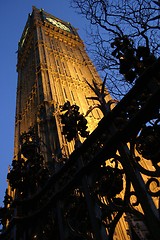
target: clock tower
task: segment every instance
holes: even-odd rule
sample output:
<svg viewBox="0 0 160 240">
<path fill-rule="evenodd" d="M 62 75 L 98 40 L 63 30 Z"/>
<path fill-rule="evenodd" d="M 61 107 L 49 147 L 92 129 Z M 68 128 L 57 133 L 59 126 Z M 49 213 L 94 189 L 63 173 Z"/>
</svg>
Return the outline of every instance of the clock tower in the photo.
<svg viewBox="0 0 160 240">
<path fill-rule="evenodd" d="M 36 127 L 39 137 L 44 144 L 42 144 L 43 153 L 45 156 L 45 163 L 55 168 L 60 166 L 57 163 L 61 158 L 66 157 L 73 151 L 74 147 L 73 141 L 68 143 L 62 133 L 62 128 L 60 120 L 60 106 L 69 101 L 71 105 L 75 104 L 79 106 L 81 114 L 86 115 L 87 111 L 94 105 L 96 106 L 98 102 L 89 98 L 96 95 L 89 86 L 88 83 L 92 84 L 93 79 L 97 85 L 101 88 L 102 82 L 94 66 L 85 51 L 85 47 L 76 30 L 70 23 L 61 20 L 42 10 L 39 10 L 33 7 L 33 12 L 29 16 L 21 38 L 19 43 L 17 71 L 18 75 L 17 100 L 15 132 L 15 158 L 17 158 L 20 148 L 19 140 L 22 133 L 27 131 L 31 128 Z M 88 129 L 90 133 L 94 130 L 102 116 L 101 110 L 96 108 L 87 115 L 86 118 L 88 122 Z M 109 101 L 110 98 L 106 89 L 106 96 Z"/>
<path fill-rule="evenodd" d="M 87 121 L 88 132 L 92 133 L 97 126 L 103 115 L 99 108 L 99 104 L 97 96 L 95 92 L 102 89 L 102 82 L 93 64 L 87 55 L 84 44 L 78 34 L 76 29 L 69 23 L 55 17 L 41 9 L 33 8 L 32 14 L 29 14 L 27 22 L 18 45 L 18 58 L 17 67 L 18 77 L 15 128 L 14 153 L 14 158 L 11 171 L 8 175 L 9 185 L 7 195 L 14 199 L 17 204 L 13 214 L 12 207 L 7 207 L 11 211 L 10 215 L 4 224 L 7 230 L 4 239 L 8 237 L 13 240 L 24 239 L 52 239 L 59 240 L 83 239 L 81 238 L 74 238 L 74 232 L 72 238 L 68 232 L 69 222 L 63 223 L 65 217 L 70 217 L 71 212 L 62 213 L 62 205 L 66 205 L 68 200 L 63 204 L 56 197 L 56 202 L 51 207 L 49 201 L 55 190 L 59 191 L 54 183 L 54 177 L 57 177 L 64 168 L 70 155 L 72 154 L 75 148 L 75 140 L 68 141 L 63 133 L 63 125 L 61 117 L 64 105 L 74 106 L 74 110 L 79 112 Z M 110 102 L 111 98 L 106 88 L 103 92 L 106 102 Z M 75 189 L 78 201 L 82 198 L 82 203 L 74 202 L 83 207 L 83 196 L 79 195 L 78 189 Z M 125 221 L 117 227 L 120 234 L 125 226 Z M 13 215 L 16 224 L 8 224 L 11 220 Z M 126 231 L 123 234 L 123 240 L 128 238 Z M 79 139 L 82 143 L 85 139 L 80 135 Z M 87 185 L 83 181 L 84 189 L 87 189 Z M 118 233 L 116 239 L 122 239 Z M 44 213 L 47 205 L 50 208 Z M 93 239 L 92 232 L 89 239 Z M 71 210 L 75 207 L 70 205 Z M 91 209 L 89 214 L 93 215 Z M 54 224 L 54 229 L 50 228 Z M 97 235 L 96 239 L 100 239 Z"/>
<path fill-rule="evenodd" d="M 36 149 L 43 157 L 41 165 L 41 174 L 47 169 L 47 178 L 61 169 L 68 158 L 75 148 L 75 141 L 66 141 L 66 137 L 62 133 L 63 129 L 62 122 L 60 117 L 61 113 L 61 106 L 68 102 L 73 106 L 75 105 L 79 107 L 79 112 L 86 118 L 88 127 L 87 131 L 90 133 L 96 128 L 103 115 L 101 111 L 97 108 L 98 102 L 92 98 L 97 97 L 94 92 L 90 87 L 94 82 L 100 90 L 102 86 L 102 82 L 93 64 L 87 55 L 84 44 L 78 34 L 76 29 L 69 23 L 57 18 L 41 9 L 33 8 L 32 14 L 29 14 L 27 22 L 18 45 L 18 57 L 17 68 L 18 76 L 16 110 L 15 130 L 14 151 L 14 161 L 19 161 L 19 159 L 24 159 L 24 166 L 29 155 L 26 153 L 22 145 L 26 138 L 31 146 L 35 141 L 38 146 Z M 25 229 L 21 232 L 19 228 L 13 231 L 13 239 L 25 239 L 36 238 L 36 231 L 31 229 Z M 18 197 L 27 198 L 27 196 L 32 194 L 29 186 L 29 191 L 25 190 L 17 190 L 11 183 L 11 178 L 9 178 L 10 187 L 8 189 L 8 194 L 14 198 Z M 38 142 L 27 134 L 30 134 L 31 132 L 35 134 Z M 106 101 L 111 99 L 106 89 L 105 91 Z M 32 187 L 36 181 L 36 175 L 31 183 Z M 80 137 L 80 141 L 83 142 L 84 138 Z M 65 239 L 62 236 L 57 239 Z M 58 205 L 56 209 L 61 209 Z M 88 112 L 94 106 L 93 110 Z M 20 211 L 17 208 L 17 213 Z M 33 178 L 31 176 L 29 181 Z"/>
</svg>

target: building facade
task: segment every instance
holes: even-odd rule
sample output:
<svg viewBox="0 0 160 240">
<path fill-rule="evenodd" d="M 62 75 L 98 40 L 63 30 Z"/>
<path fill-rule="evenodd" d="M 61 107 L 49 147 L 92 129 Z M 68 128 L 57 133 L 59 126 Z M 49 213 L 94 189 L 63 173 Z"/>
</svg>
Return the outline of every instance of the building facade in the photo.
<svg viewBox="0 0 160 240">
<path fill-rule="evenodd" d="M 103 84 L 95 68 L 92 63 L 87 54 L 83 43 L 74 27 L 70 24 L 56 18 L 42 10 L 37 10 L 34 6 L 32 15 L 29 15 L 22 37 L 19 43 L 17 71 L 18 75 L 17 101 L 15 132 L 15 158 L 19 151 L 19 136 L 37 123 L 40 138 L 43 140 L 49 151 L 56 155 L 59 153 L 59 149 L 61 149 L 63 155 L 67 156 L 73 149 L 72 143 L 67 143 L 61 132 L 60 122 L 58 117 L 60 106 L 69 101 L 72 105 L 75 104 L 80 107 L 80 112 L 85 115 L 90 108 L 94 105 L 97 105 L 97 101 L 91 100 L 88 98 L 96 95 L 94 93 L 87 83 L 87 80 L 91 85 L 93 80 L 96 82 L 99 87 Z M 102 117 L 101 111 L 96 107 L 87 117 L 89 131 L 92 132 L 95 128 Z M 109 100 L 110 96 L 105 97 Z M 49 130 L 53 127 L 52 131 Z"/>
</svg>

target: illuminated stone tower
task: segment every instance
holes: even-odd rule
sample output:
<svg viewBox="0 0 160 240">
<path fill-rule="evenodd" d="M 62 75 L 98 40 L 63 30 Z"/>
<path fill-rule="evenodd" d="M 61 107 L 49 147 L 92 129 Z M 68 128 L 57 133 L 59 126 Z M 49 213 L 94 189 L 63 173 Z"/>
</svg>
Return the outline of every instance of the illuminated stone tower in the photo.
<svg viewBox="0 0 160 240">
<path fill-rule="evenodd" d="M 17 92 L 16 113 L 15 130 L 14 153 L 14 160 L 18 161 L 23 159 L 24 161 L 28 153 L 25 156 L 21 137 L 24 133 L 34 130 L 40 140 L 40 151 L 43 156 L 43 167 L 49 168 L 49 174 L 54 174 L 60 169 L 64 162 L 74 150 L 75 146 L 75 141 L 68 142 L 62 132 L 62 126 L 60 118 L 60 108 L 68 101 L 73 105 L 75 104 L 79 106 L 79 111 L 86 117 L 88 124 L 88 129 L 90 133 L 96 128 L 103 115 L 99 108 L 97 108 L 98 102 L 92 98 L 97 97 L 92 89 L 89 85 L 93 85 L 93 81 L 100 90 L 102 87 L 102 82 L 93 64 L 86 53 L 85 47 L 75 28 L 69 23 L 61 20 L 42 10 L 33 7 L 33 12 L 29 16 L 21 38 L 19 42 L 18 51 L 18 61 L 17 65 L 18 79 Z M 42 228 L 38 224 L 32 228 L 34 229 L 19 227 L 10 231 L 14 239 L 20 238 L 29 240 L 27 238 L 37 239 L 37 232 L 36 228 Z M 11 176 L 8 192 L 11 197 L 20 199 L 22 194 L 22 199 L 27 197 L 32 194 L 31 186 L 29 186 L 30 190 L 18 190 L 11 185 Z M 105 99 L 107 103 L 111 98 L 106 89 L 105 92 Z M 118 226 L 120 234 L 123 230 L 123 224 Z M 128 239 L 126 232 L 124 230 L 123 235 L 123 239 Z M 16 212 L 22 211 L 17 208 Z M 25 182 L 22 178 L 20 182 Z M 120 240 L 120 235 L 116 235 Z M 63 239 L 64 235 L 59 238 Z M 83 137 L 79 140 L 83 141 Z"/>
<path fill-rule="evenodd" d="M 7 178 L 9 182 L 4 201 L 4 208 L 0 208 L 0 220 L 3 226 L 2 234 L 0 234 L 0 239 L 7 240 L 29 240 L 33 239 L 44 240 L 92 240 L 102 240 L 111 239 L 118 240 L 143 239 L 147 240 L 151 239 L 141 212 L 147 213 L 147 219 L 149 228 L 154 235 L 154 224 L 155 230 L 159 229 L 159 223 L 154 215 L 155 211 L 142 180 L 135 170 L 135 160 L 140 159 L 136 152 L 133 157 L 133 145 L 129 141 L 135 134 L 133 121 L 137 122 L 139 127 L 140 116 L 145 116 L 143 109 L 145 96 L 148 100 L 157 88 L 157 83 L 149 85 L 147 95 L 142 84 L 137 83 L 115 108 L 110 111 L 110 105 L 114 102 L 105 88 L 96 70 L 85 51 L 85 47 L 76 30 L 72 25 L 34 7 L 33 12 L 29 16 L 18 46 L 18 61 L 17 66 L 18 78 L 15 129 L 14 156 Z M 84 142 L 84 134 L 75 134 L 73 138 L 69 140 L 64 133 L 64 120 L 68 119 L 66 113 L 83 120 L 80 127 L 84 128 L 87 119 L 90 134 Z M 131 195 L 137 196 L 137 200 L 133 199 L 136 210 L 131 207 Z M 156 232 L 154 239 L 159 239 L 160 233 Z M 137 206 L 139 196 L 141 207 Z M 151 202 L 143 202 L 148 198 Z M 134 194 L 134 187 L 138 194 Z M 149 109 L 147 104 L 144 110 Z M 139 80 L 144 82 L 143 78 Z M 144 146 L 139 144 L 140 148 Z M 134 110 L 135 114 L 133 119 Z"/>
<path fill-rule="evenodd" d="M 18 74 L 17 101 L 15 133 L 15 159 L 19 151 L 19 138 L 22 133 L 27 131 L 32 127 L 37 126 L 38 134 L 44 144 L 43 151 L 45 155 L 45 162 L 53 165 L 53 157 L 60 158 L 69 154 L 73 149 L 73 143 L 67 143 L 62 133 L 59 118 L 59 107 L 67 101 L 80 107 L 80 112 L 85 115 L 90 107 L 97 104 L 97 102 L 86 98 L 94 96 L 94 93 L 86 82 L 86 79 L 90 84 L 94 80 L 99 87 L 103 84 L 97 73 L 85 50 L 85 47 L 76 30 L 71 24 L 63 21 L 43 11 L 33 7 L 33 12 L 29 16 L 20 41 L 19 43 L 17 68 Z M 87 117 L 89 131 L 91 132 L 97 125 L 102 116 L 101 111 L 96 107 Z"/>
<path fill-rule="evenodd" d="M 16 113 L 15 130 L 14 153 L 14 159 L 19 160 L 21 152 L 21 135 L 34 128 L 39 135 L 41 152 L 44 158 L 43 165 L 47 167 L 51 173 L 55 172 L 62 166 L 64 161 L 74 149 L 74 141 L 68 142 L 62 133 L 62 128 L 60 118 L 60 106 L 69 101 L 71 105 L 75 104 L 80 107 L 80 113 L 85 114 L 88 124 L 88 129 L 90 133 L 96 128 L 103 115 L 101 111 L 96 107 L 88 114 L 88 110 L 97 105 L 97 101 L 89 98 L 97 96 L 87 83 L 93 85 L 93 80 L 100 89 L 102 86 L 102 82 L 93 64 L 86 53 L 85 47 L 75 28 L 69 23 L 61 20 L 42 10 L 33 7 L 33 12 L 29 16 L 21 38 L 19 42 L 18 51 L 18 61 L 17 65 L 18 79 L 17 92 Z M 15 192 L 9 187 L 9 194 L 15 199 Z M 106 102 L 111 99 L 106 89 Z M 16 234 L 13 238 L 17 238 L 19 234 L 17 229 Z"/>
</svg>

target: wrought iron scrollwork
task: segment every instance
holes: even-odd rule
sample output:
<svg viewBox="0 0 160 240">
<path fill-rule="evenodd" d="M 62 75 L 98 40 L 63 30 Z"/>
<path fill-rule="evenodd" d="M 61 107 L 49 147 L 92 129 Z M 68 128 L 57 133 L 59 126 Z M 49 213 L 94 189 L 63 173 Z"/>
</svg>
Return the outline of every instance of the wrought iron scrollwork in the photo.
<svg viewBox="0 0 160 240">
<path fill-rule="evenodd" d="M 138 152 L 140 154 L 146 159 L 156 163 L 160 162 L 160 126 L 156 120 L 154 124 L 149 126 L 145 125 L 141 130 L 138 137 L 136 139 L 136 149 Z"/>
<path fill-rule="evenodd" d="M 138 235 L 139 229 L 132 223 L 138 221 L 141 225 L 145 225 L 146 239 L 153 235 L 154 239 L 158 240 L 160 235 L 159 228 L 158 207 L 153 204 L 155 198 L 158 199 L 160 195 L 159 186 L 160 169 L 159 164 L 159 122 L 158 107 L 155 103 L 159 97 L 159 78 L 157 78 L 157 71 L 152 71 L 159 66 L 159 61 L 149 72 L 149 77 L 145 75 L 137 81 L 136 85 L 131 90 L 116 106 L 112 111 L 108 111 L 104 118 L 100 121 L 98 126 L 84 142 L 72 152 L 62 168 L 50 176 L 47 169 L 44 169 L 43 158 L 40 151 L 39 140 L 36 136 L 33 130 L 21 136 L 21 147 L 18 161 L 14 159 L 8 178 L 10 185 L 15 192 L 16 188 L 16 196 L 14 200 L 6 203 L 10 207 L 14 206 L 17 211 L 15 216 L 11 211 L 10 217 L 18 224 L 23 224 L 31 219 L 38 219 L 38 216 L 43 214 L 49 220 L 44 227 L 44 233 L 41 229 L 33 231 L 32 237 L 39 238 L 46 235 L 49 239 L 54 233 L 52 227 L 55 229 L 55 239 L 58 240 L 60 230 L 57 230 L 56 220 L 63 227 L 64 233 L 63 239 L 71 240 L 80 239 L 100 239 L 98 236 L 94 237 L 95 232 L 105 232 L 105 239 L 112 240 L 117 225 L 125 212 L 128 223 Z M 63 129 L 69 141 L 77 138 L 77 135 L 83 136 L 82 132 L 86 130 L 86 120 L 81 121 L 83 127 L 78 127 L 79 121 L 79 109 L 75 104 L 73 108 L 68 102 L 63 109 L 65 117 L 62 116 L 63 127 L 70 119 L 74 121 L 75 130 L 71 136 L 67 135 L 73 129 L 70 126 L 68 130 Z M 49 217 L 50 209 L 53 209 L 53 219 Z M 5 216 L 3 219 L 6 229 L 10 231 L 6 224 Z M 57 201 L 61 201 L 62 205 L 56 207 Z M 63 213 L 61 217 L 57 212 L 57 209 Z M 95 222 L 91 222 L 91 216 L 93 216 Z M 96 214 L 92 215 L 92 211 L 89 211 L 89 207 Z M 0 218 L 4 211 L 0 210 Z M 105 102 L 102 110 L 106 109 Z M 43 223 L 43 218 L 39 226 Z M 95 231 L 93 225 L 97 227 Z"/>
<path fill-rule="evenodd" d="M 148 179 L 148 181 L 146 182 L 146 186 L 148 191 L 151 196 L 155 197 L 159 197 L 160 195 L 160 180 L 156 178 L 152 178 Z M 154 187 L 150 186 L 154 183 Z"/>
<path fill-rule="evenodd" d="M 69 101 L 68 101 L 62 106 L 61 107 L 61 111 L 64 112 L 64 113 L 60 115 L 61 117 L 61 122 L 63 126 L 62 134 L 66 136 L 67 140 L 69 142 L 74 139 L 77 139 L 78 133 L 81 137 L 86 138 L 90 132 L 86 131 L 87 127 L 87 121 L 83 115 L 79 113 L 79 107 L 76 105 L 71 105 Z"/>
<path fill-rule="evenodd" d="M 67 227 L 69 232 L 65 235 L 69 235 L 72 239 L 72 237 L 77 237 L 88 240 L 94 239 L 92 237 L 92 233 L 91 226 L 89 220 L 88 212 L 86 203 L 85 199 L 84 194 L 80 189 L 76 189 L 71 193 L 70 194 L 68 198 L 67 196 L 64 202 L 64 214 Z"/>
<path fill-rule="evenodd" d="M 21 146 L 18 158 L 16 161 L 15 158 L 12 162 L 12 167 L 9 172 L 7 178 L 11 187 L 12 191 L 16 189 L 18 196 L 20 193 L 20 196 L 25 198 L 29 194 L 33 193 L 39 189 L 37 188 L 43 186 L 47 179 L 48 179 L 49 175 L 48 169 L 44 166 L 44 159 L 41 153 L 40 152 L 40 146 L 39 139 L 35 134 L 34 130 L 30 129 L 26 134 L 26 132 L 21 135 L 20 140 Z"/>
<path fill-rule="evenodd" d="M 94 190 L 95 192 L 103 197 L 103 196 L 107 196 L 108 198 L 112 198 L 116 196 L 116 194 L 119 194 L 123 189 L 123 181 L 122 170 L 121 170 L 117 168 L 113 168 L 110 166 L 103 166 L 96 170 L 95 183 Z"/>
</svg>

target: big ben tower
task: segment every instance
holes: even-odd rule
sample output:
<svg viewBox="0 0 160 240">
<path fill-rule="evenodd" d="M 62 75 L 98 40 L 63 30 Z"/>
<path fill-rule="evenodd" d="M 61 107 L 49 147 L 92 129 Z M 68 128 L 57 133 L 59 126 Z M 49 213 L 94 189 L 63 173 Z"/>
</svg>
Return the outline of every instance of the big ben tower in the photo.
<svg viewBox="0 0 160 240">
<path fill-rule="evenodd" d="M 94 96 L 94 93 L 90 88 L 86 81 L 90 82 L 95 81 L 97 85 L 101 85 L 101 81 L 92 63 L 86 53 L 84 45 L 77 32 L 69 23 L 64 22 L 41 10 L 39 10 L 33 7 L 33 13 L 29 16 L 19 44 L 17 69 L 18 73 L 17 102 L 15 132 L 15 159 L 19 151 L 19 138 L 22 133 L 27 131 L 36 124 L 39 135 L 45 146 L 43 150 L 44 152 L 48 151 L 45 161 L 53 164 L 51 157 L 51 153 L 53 155 L 58 159 L 62 153 L 66 157 L 73 149 L 72 143 L 68 144 L 62 135 L 58 115 L 59 107 L 68 101 L 72 104 L 79 105 L 81 113 L 85 114 L 91 106 L 98 104 L 89 99 L 88 97 Z M 101 112 L 97 109 L 95 109 L 87 116 L 89 131 L 91 132 L 97 125 L 102 116 Z"/>
<path fill-rule="evenodd" d="M 33 199 L 40 199 L 40 195 L 45 195 L 46 181 L 51 181 L 51 177 L 59 171 L 75 148 L 75 141 L 67 141 L 63 133 L 62 122 L 60 117 L 62 108 L 66 103 L 79 109 L 80 116 L 86 116 L 87 122 L 87 131 L 91 133 L 97 126 L 99 121 L 103 116 L 102 112 L 96 107 L 97 101 L 93 99 L 96 95 L 90 86 L 94 84 L 99 90 L 102 86 L 102 82 L 94 66 L 85 51 L 85 47 L 76 30 L 70 23 L 61 20 L 45 12 L 44 10 L 33 7 L 32 14 L 29 14 L 23 33 L 18 45 L 18 58 L 17 67 L 18 77 L 16 107 L 14 154 L 11 170 L 8 175 L 9 186 L 6 197 L 6 205 L 13 213 L 3 222 L 7 229 L 4 234 L 4 239 L 9 239 L 18 240 L 23 239 L 27 240 L 32 239 L 54 239 L 60 240 L 69 239 L 75 239 L 73 234 L 69 234 L 70 230 L 66 230 L 66 223 L 63 224 L 65 214 L 61 208 L 65 203 L 58 202 L 53 205 L 45 217 L 43 216 L 46 206 L 42 212 L 41 199 L 37 206 Z M 13 211 L 9 203 L 12 198 L 17 204 Z M 106 102 L 112 99 L 106 90 L 105 90 Z M 49 227 L 55 222 L 56 226 L 55 230 Z M 40 206 L 35 211 L 31 208 L 37 207 L 40 203 Z M 80 136 L 80 142 L 84 142 L 84 138 Z M 80 194 L 77 188 L 77 197 Z M 47 198 L 42 202 L 48 202 Z M 53 219 L 55 215 L 57 220 Z M 89 233 L 91 239 L 92 233 Z"/>
<path fill-rule="evenodd" d="M 108 226 L 115 215 L 107 212 L 109 210 L 105 207 L 107 200 L 103 197 L 98 197 L 99 207 L 92 198 L 90 193 L 93 189 L 89 186 L 93 179 L 95 180 L 94 192 L 102 190 L 97 184 L 98 180 L 93 178 L 96 174 L 95 169 L 93 176 L 89 177 L 83 176 L 83 159 L 78 157 L 79 146 L 84 140 L 83 133 L 76 139 L 67 139 L 64 133 L 62 115 L 71 110 L 84 124 L 87 119 L 87 131 L 96 139 L 96 134 L 95 130 L 103 116 L 102 112 L 98 106 L 96 91 L 102 88 L 102 82 L 94 66 L 86 53 L 84 45 L 75 28 L 69 23 L 59 19 L 41 9 L 33 8 L 32 14 L 29 15 L 21 38 L 18 45 L 18 56 L 17 69 L 18 75 L 17 94 L 15 126 L 14 157 L 11 168 L 8 174 L 9 187 L 6 193 L 5 204 L 7 211 L 6 216 L 3 220 L 4 230 L 2 235 L 2 239 L 18 240 L 45 239 L 49 240 L 53 239 L 58 240 L 104 240 L 108 239 L 104 225 Z M 131 239 L 126 230 L 128 227 L 124 217 L 117 229 L 114 240 L 127 240 Z M 119 194 L 122 190 L 121 169 L 117 170 L 117 186 L 115 186 L 115 194 Z M 103 175 L 103 169 L 109 177 L 113 174 L 111 166 L 105 169 L 104 164 L 97 172 Z M 104 87 L 103 95 L 106 103 L 112 103 L 111 97 Z M 102 205 L 105 209 L 104 213 L 108 216 L 102 216 Z M 95 144 L 101 149 L 102 145 L 100 141 Z M 94 154 L 91 149 L 89 158 L 92 158 Z M 101 181 L 101 185 L 107 179 L 102 177 Z M 104 219 L 101 225 L 99 219 L 104 217 Z"/>
</svg>

